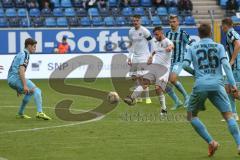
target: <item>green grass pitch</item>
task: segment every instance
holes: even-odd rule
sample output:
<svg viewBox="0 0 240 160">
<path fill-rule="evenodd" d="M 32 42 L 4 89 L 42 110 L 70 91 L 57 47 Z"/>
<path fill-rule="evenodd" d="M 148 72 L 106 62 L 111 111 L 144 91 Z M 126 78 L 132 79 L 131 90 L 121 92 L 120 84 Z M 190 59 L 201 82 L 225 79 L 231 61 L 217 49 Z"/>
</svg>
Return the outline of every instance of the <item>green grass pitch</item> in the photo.
<svg viewBox="0 0 240 160">
<path fill-rule="evenodd" d="M 33 80 L 41 89 L 43 93 L 43 99 L 44 111 L 54 119 L 50 121 L 37 120 L 34 118 L 36 110 L 32 99 L 27 108 L 25 113 L 33 117 L 31 120 L 16 119 L 15 116 L 22 98 L 17 98 L 16 93 L 8 87 L 6 81 L 0 81 L 0 159 L 17 160 L 115 160 L 200 160 L 209 159 L 207 156 L 207 144 L 195 133 L 190 125 L 184 118 L 186 114 L 184 108 L 174 111 L 169 111 L 169 117 L 166 119 L 161 119 L 158 115 L 160 107 L 157 98 L 153 98 L 153 104 L 149 105 L 142 103 L 130 108 L 121 101 L 117 108 L 100 120 L 87 123 L 72 122 L 60 120 L 55 114 L 54 108 L 56 103 L 63 99 L 70 99 L 75 100 L 72 107 L 74 114 L 82 110 L 88 110 L 96 107 L 101 101 L 101 100 L 79 96 L 61 94 L 50 88 L 47 80 Z M 213 137 L 219 142 L 221 146 L 212 159 L 217 160 L 230 160 L 239 159 L 234 141 L 227 129 L 226 123 L 220 121 L 221 117 L 217 110 L 207 101 L 207 111 L 200 113 L 200 117 L 205 123 Z M 110 79 L 98 79 L 93 83 L 87 83 L 77 79 L 71 79 L 67 83 L 108 91 L 113 90 Z M 181 81 L 190 94 L 193 83 L 193 78 L 182 78 Z M 166 95 L 168 109 L 173 105 L 172 101 Z"/>
</svg>

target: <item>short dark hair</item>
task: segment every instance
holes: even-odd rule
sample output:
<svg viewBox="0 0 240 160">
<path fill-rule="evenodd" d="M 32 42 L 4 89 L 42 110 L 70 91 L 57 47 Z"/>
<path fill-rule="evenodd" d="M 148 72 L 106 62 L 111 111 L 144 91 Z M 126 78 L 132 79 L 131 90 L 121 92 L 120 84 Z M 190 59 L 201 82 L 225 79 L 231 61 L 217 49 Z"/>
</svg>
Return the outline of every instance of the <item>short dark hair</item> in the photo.
<svg viewBox="0 0 240 160">
<path fill-rule="evenodd" d="M 179 15 L 171 14 L 169 15 L 169 19 L 175 19 L 175 18 L 179 19 L 178 16 Z"/>
<path fill-rule="evenodd" d="M 233 22 L 231 18 L 228 17 L 228 18 L 223 19 L 222 21 L 222 25 L 226 25 L 230 27 L 234 26 L 233 25 Z"/>
<path fill-rule="evenodd" d="M 31 38 L 27 38 L 25 41 L 25 47 L 26 49 L 28 45 L 33 45 L 37 44 L 37 41 Z"/>
<path fill-rule="evenodd" d="M 153 33 L 157 31 L 163 31 L 163 28 L 161 26 L 157 26 L 159 27 L 155 27 L 153 30 Z"/>
<path fill-rule="evenodd" d="M 133 18 L 141 19 L 141 16 L 136 14 L 137 15 L 133 15 Z"/>
<path fill-rule="evenodd" d="M 200 24 L 200 26 L 198 28 L 199 36 L 200 38 L 204 38 L 211 37 L 211 28 L 210 24 L 206 23 L 204 23 Z"/>
</svg>

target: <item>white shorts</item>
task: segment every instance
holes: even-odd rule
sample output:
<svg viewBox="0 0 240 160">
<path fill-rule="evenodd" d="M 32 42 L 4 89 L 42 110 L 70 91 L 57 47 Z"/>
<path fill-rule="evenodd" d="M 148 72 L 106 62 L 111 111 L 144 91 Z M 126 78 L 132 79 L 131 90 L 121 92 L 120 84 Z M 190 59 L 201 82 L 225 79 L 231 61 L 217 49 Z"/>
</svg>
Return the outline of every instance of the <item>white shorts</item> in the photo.
<svg viewBox="0 0 240 160">
<path fill-rule="evenodd" d="M 162 65 L 158 64 L 150 64 L 152 65 L 148 65 L 146 68 L 148 72 L 149 73 L 146 73 L 143 77 L 143 79 L 147 79 L 150 80 L 150 83 L 153 84 L 160 86 L 163 89 L 161 90 L 165 90 L 166 86 L 167 85 L 170 71 L 169 68 L 166 67 Z"/>
<path fill-rule="evenodd" d="M 142 77 L 146 72 L 146 70 L 147 64 L 145 63 L 133 63 L 130 69 L 129 77 L 130 76 Z"/>
</svg>

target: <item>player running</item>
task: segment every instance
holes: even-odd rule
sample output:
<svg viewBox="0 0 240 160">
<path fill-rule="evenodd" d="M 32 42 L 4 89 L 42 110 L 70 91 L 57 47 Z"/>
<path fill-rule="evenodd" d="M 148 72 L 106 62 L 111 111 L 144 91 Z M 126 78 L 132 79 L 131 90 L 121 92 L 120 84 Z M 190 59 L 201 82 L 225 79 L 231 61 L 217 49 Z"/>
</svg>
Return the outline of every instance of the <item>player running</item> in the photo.
<svg viewBox="0 0 240 160">
<path fill-rule="evenodd" d="M 154 50 L 153 54 L 149 57 L 148 62 L 149 65 L 145 69 L 149 72 L 144 75 L 143 76 L 143 82 L 142 86 L 140 85 L 135 89 L 131 96 L 126 97 L 124 100 L 128 105 L 134 105 L 135 103 L 136 98 L 141 94 L 144 89 L 145 88 L 149 87 L 150 84 L 155 84 L 155 87 L 156 93 L 159 97 L 159 99 L 161 106 L 161 114 L 167 114 L 167 108 L 165 102 L 165 97 L 163 93 L 167 84 L 169 76 L 171 61 L 172 51 L 174 47 L 172 42 L 167 38 L 164 35 L 162 27 L 154 27 L 153 32 L 155 37 L 154 44 Z"/>
<path fill-rule="evenodd" d="M 222 20 L 222 29 L 226 34 L 226 50 L 227 50 L 230 63 L 231 67 L 232 65 L 232 70 L 234 78 L 236 82 L 240 83 L 240 54 L 239 56 L 240 48 L 240 37 L 238 33 L 233 29 L 233 23 L 231 19 L 232 18 L 226 18 Z M 238 121 L 239 119 L 236 108 L 235 99 L 231 94 L 228 94 L 233 114 L 233 117 Z M 229 84 L 226 84 L 225 86 L 227 93 L 231 93 L 230 92 Z"/>
<path fill-rule="evenodd" d="M 228 126 L 229 131 L 232 135 L 238 147 L 238 154 L 240 154 L 240 136 L 239 127 L 235 119 L 233 118 L 228 96 L 224 87 L 224 78 L 222 70 L 222 66 L 225 72 L 232 92 L 234 92 L 237 90 L 236 83 L 233 76 L 223 45 L 219 44 L 215 42 L 211 39 L 211 28 L 209 24 L 201 24 L 198 29 L 199 35 L 201 39 L 198 43 L 193 44 L 188 50 L 185 56 L 183 67 L 184 69 L 195 76 L 195 83 L 189 101 L 187 108 L 188 114 L 188 119 L 195 130 L 209 145 L 208 155 L 209 157 L 213 156 L 219 145 L 212 137 L 205 126 L 197 116 L 199 111 L 205 110 L 204 104 L 207 98 L 211 101 L 214 106 L 220 111 L 223 117 L 226 121 Z M 194 69 L 190 67 L 192 61 Z"/>
<path fill-rule="evenodd" d="M 171 30 L 166 33 L 166 37 L 172 41 L 174 45 L 174 48 L 172 58 L 171 71 L 170 75 L 169 80 L 177 89 L 184 97 L 184 104 L 186 107 L 189 97 L 186 91 L 180 81 L 177 80 L 177 76 L 179 75 L 182 70 L 182 63 L 184 55 L 185 49 L 186 51 L 186 46 L 187 44 L 191 44 L 191 40 L 189 35 L 183 30 L 179 27 L 179 20 L 177 15 L 170 15 L 169 19 L 169 23 L 171 28 Z M 167 87 L 166 91 L 170 97 L 174 100 L 175 104 L 172 110 L 174 110 L 178 108 L 183 105 L 181 101 L 179 99 L 174 91 L 171 87 Z"/>
<path fill-rule="evenodd" d="M 48 120 L 52 119 L 42 112 L 42 101 L 41 90 L 30 80 L 25 78 L 25 73 L 29 62 L 30 54 L 34 52 L 35 54 L 37 41 L 34 40 L 30 38 L 29 38 L 25 40 L 25 49 L 21 52 L 18 53 L 13 60 L 12 64 L 8 72 L 8 83 L 10 87 L 17 91 L 17 95 L 20 96 L 18 95 L 24 94 L 24 97 L 20 106 L 17 116 L 17 118 L 29 119 L 30 117 L 24 113 L 25 108 L 33 95 L 34 99 L 34 100 L 37 107 L 37 113 L 36 118 L 47 120 Z"/>
<path fill-rule="evenodd" d="M 136 86 L 137 88 L 140 84 L 141 78 L 143 74 L 143 70 L 145 70 L 145 67 L 147 63 L 147 61 L 150 55 L 149 46 L 149 41 L 151 44 L 151 49 L 153 44 L 153 43 L 151 34 L 149 30 L 141 25 L 140 17 L 139 15 L 135 15 L 133 16 L 133 20 L 132 22 L 134 27 L 132 27 L 129 31 L 129 38 L 131 45 L 129 49 L 128 64 L 130 67 L 131 65 L 130 74 L 131 78 L 136 82 Z M 146 103 L 149 104 L 151 103 L 151 100 L 149 96 L 149 89 L 148 87 L 144 89 L 146 99 Z M 139 95 L 138 102 L 142 101 L 140 97 L 142 95 Z"/>
</svg>

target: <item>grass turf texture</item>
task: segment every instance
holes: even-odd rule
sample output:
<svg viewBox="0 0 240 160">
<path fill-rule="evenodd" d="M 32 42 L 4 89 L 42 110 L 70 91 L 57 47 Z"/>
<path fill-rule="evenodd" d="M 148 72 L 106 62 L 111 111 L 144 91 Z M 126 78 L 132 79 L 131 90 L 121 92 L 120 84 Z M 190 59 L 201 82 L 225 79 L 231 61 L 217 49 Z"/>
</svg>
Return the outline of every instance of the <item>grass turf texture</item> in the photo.
<svg viewBox="0 0 240 160">
<path fill-rule="evenodd" d="M 0 93 L 0 156 L 10 160 L 41 160 L 45 159 L 58 160 L 63 159 L 74 160 L 78 159 L 89 160 L 161 160 L 196 160 L 209 159 L 207 156 L 207 145 L 194 131 L 190 125 L 183 118 L 186 114 L 183 108 L 176 111 L 169 111 L 169 118 L 160 120 L 157 115 L 160 109 L 158 99 L 153 97 L 153 104 L 147 105 L 144 103 L 138 104 L 132 108 L 129 107 L 121 101 L 117 108 L 106 116 L 104 119 L 94 122 L 83 124 L 79 124 L 72 126 L 31 131 L 8 133 L 6 131 L 22 130 L 35 128 L 48 127 L 77 123 L 78 122 L 69 122 L 63 121 L 57 118 L 54 111 L 55 104 L 61 100 L 68 98 L 74 100 L 72 109 L 90 109 L 96 107 L 97 104 L 101 103 L 101 100 L 79 96 L 59 94 L 48 86 L 48 80 L 33 80 L 41 89 L 43 93 L 43 99 L 44 111 L 54 119 L 50 121 L 36 120 L 35 118 L 36 110 L 32 99 L 28 106 L 25 113 L 33 117 L 31 120 L 16 119 L 15 116 L 22 98 L 17 98 L 15 92 L 7 86 L 6 81 L 0 81 L 1 88 Z M 206 103 L 207 111 L 200 113 L 200 117 L 216 140 L 220 142 L 221 146 L 212 159 L 217 160 L 229 160 L 238 159 L 236 148 L 234 141 L 227 129 L 226 123 L 220 121 L 221 117 L 217 110 L 208 102 Z M 113 91 L 110 79 L 98 79 L 93 83 L 87 83 L 82 80 L 72 79 L 66 82 L 77 85 L 94 88 L 106 91 Z M 181 81 L 190 94 L 193 83 L 192 78 L 182 78 Z M 167 105 L 169 109 L 174 104 L 167 95 Z M 155 119 L 148 115 L 155 114 Z M 173 120 L 177 115 L 182 117 Z"/>
</svg>

